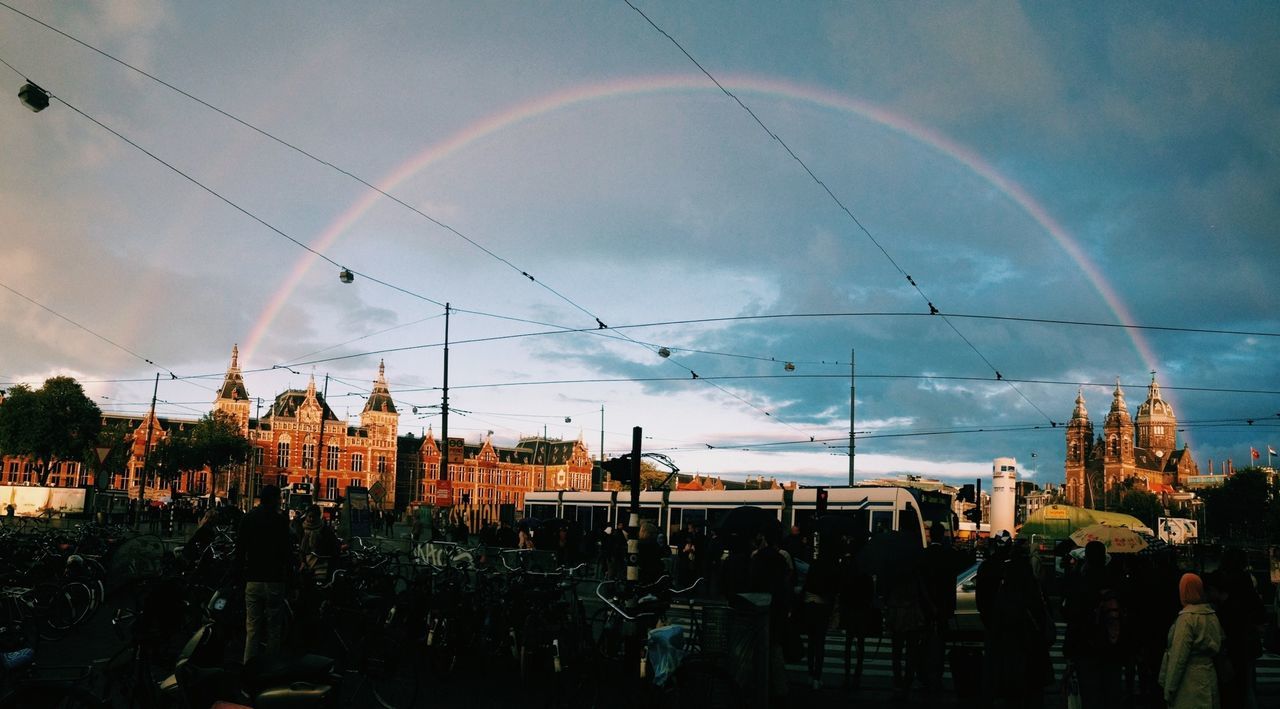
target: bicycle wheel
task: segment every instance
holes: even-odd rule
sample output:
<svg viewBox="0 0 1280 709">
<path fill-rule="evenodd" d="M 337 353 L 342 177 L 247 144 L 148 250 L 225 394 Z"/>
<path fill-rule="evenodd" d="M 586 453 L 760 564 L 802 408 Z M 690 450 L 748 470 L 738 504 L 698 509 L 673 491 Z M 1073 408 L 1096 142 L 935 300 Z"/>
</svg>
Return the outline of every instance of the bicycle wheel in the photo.
<svg viewBox="0 0 1280 709">
<path fill-rule="evenodd" d="M 63 633 L 87 619 L 93 609 L 94 603 L 93 592 L 84 584 L 76 582 L 63 585 L 58 591 L 59 598 L 54 598 L 48 608 L 47 624 L 56 632 Z"/>
<path fill-rule="evenodd" d="M 592 615 L 590 623 L 590 635 L 591 643 L 600 657 L 607 659 L 620 659 L 624 653 L 625 647 L 623 637 L 623 621 L 615 612 L 606 607 L 599 609 Z"/>
</svg>

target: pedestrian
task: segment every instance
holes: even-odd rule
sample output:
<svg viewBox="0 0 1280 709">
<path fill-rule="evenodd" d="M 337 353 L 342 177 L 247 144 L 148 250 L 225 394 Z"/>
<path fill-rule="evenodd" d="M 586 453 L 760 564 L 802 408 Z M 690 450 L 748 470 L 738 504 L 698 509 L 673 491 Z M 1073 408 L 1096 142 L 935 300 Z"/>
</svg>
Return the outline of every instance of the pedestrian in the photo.
<svg viewBox="0 0 1280 709">
<path fill-rule="evenodd" d="M 1223 632 L 1223 657 L 1219 659 L 1222 706 L 1231 709 L 1254 709 L 1257 704 L 1255 688 L 1256 663 L 1263 649 L 1259 628 L 1266 620 L 1265 608 L 1255 588 L 1253 579 L 1247 570 L 1247 558 L 1243 549 L 1231 548 L 1224 551 L 1218 571 L 1207 575 L 1204 580 Z"/>
<path fill-rule="evenodd" d="M 1114 568 L 1110 566 L 1105 546 L 1100 541 L 1091 541 L 1084 547 L 1084 561 L 1066 581 L 1063 600 L 1066 625 L 1064 654 L 1078 683 L 1082 709 L 1113 709 L 1124 704 L 1120 670 L 1125 661 L 1122 642 L 1125 613 L 1118 590 L 1121 582 Z"/>
<path fill-rule="evenodd" d="M 246 640 L 243 660 L 246 664 L 265 650 L 267 656 L 278 656 L 282 645 L 286 589 L 294 568 L 294 559 L 288 521 L 280 509 L 280 487 L 266 484 L 260 491 L 260 503 L 240 520 L 235 556 L 237 569 L 244 583 Z"/>
<path fill-rule="evenodd" d="M 418 514 L 414 514 L 412 517 L 410 527 L 410 536 L 411 542 L 415 545 L 419 542 L 423 529 L 422 521 Z"/>
<path fill-rule="evenodd" d="M 993 683 L 988 693 L 990 697 L 1004 700 L 1005 706 L 1034 709 L 1043 705 L 1043 688 L 1054 678 L 1049 652 L 1055 632 L 1051 616 L 1025 548 L 1015 547 L 1003 565 L 994 609 L 990 616 L 992 625 L 986 628 L 988 643 L 984 646 L 991 655 L 989 661 Z"/>
<path fill-rule="evenodd" d="M 1217 709 L 1220 705 L 1218 682 L 1214 659 L 1222 648 L 1222 630 L 1216 614 L 1207 601 L 1202 580 L 1198 575 L 1188 573 L 1183 575 L 1179 583 L 1179 592 L 1183 608 L 1169 633 L 1167 647 L 1160 671 L 1160 683 L 1164 690 L 1164 697 L 1170 709 Z"/>
<path fill-rule="evenodd" d="M 808 667 L 810 679 L 813 689 L 821 689 L 827 633 L 836 604 L 839 584 L 839 570 L 838 565 L 841 553 L 835 542 L 824 543 L 819 554 L 813 559 L 803 587 L 801 617 L 806 630 Z"/>
<path fill-rule="evenodd" d="M 769 617 L 769 687 L 772 695 L 768 698 L 769 706 L 775 709 L 788 706 L 786 664 L 784 645 L 788 624 L 788 612 L 790 608 L 792 570 L 789 560 L 778 546 L 780 530 L 769 529 L 755 534 L 754 547 L 747 565 L 746 591 L 768 593 L 771 597 Z"/>
<path fill-rule="evenodd" d="M 844 649 L 844 688 L 856 689 L 860 686 L 865 658 L 866 639 L 872 636 L 879 637 L 883 631 L 883 618 L 880 604 L 875 589 L 875 579 L 859 568 L 856 559 L 858 548 L 850 543 L 840 558 L 838 598 L 840 623 L 845 632 Z M 856 642 L 856 666 L 851 671 Z"/>
<path fill-rule="evenodd" d="M 6 505 L 6 517 L 12 520 L 15 516 L 16 509 L 13 503 L 11 502 Z"/>
<path fill-rule="evenodd" d="M 641 585 L 653 584 L 662 576 L 665 570 L 663 558 L 669 554 L 669 549 L 658 542 L 658 527 L 650 522 L 644 522 L 640 528 L 638 538 L 639 542 L 638 549 L 639 581 Z"/>
<path fill-rule="evenodd" d="M 327 582 L 331 565 L 339 550 L 339 540 L 332 527 L 322 517 L 320 508 L 313 503 L 303 517 L 302 533 L 299 539 L 299 568 L 304 579 L 320 583 Z"/>
<path fill-rule="evenodd" d="M 515 531 L 507 520 L 503 520 L 497 532 L 497 546 L 504 548 L 512 548 L 517 546 L 518 542 L 518 538 Z"/>
</svg>

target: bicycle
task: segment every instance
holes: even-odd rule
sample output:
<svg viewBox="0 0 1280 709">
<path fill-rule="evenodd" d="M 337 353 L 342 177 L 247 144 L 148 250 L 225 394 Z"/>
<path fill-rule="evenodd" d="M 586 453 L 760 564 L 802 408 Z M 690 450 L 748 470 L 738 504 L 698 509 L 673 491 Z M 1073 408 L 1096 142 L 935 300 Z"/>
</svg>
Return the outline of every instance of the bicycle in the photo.
<svg viewBox="0 0 1280 709">
<path fill-rule="evenodd" d="M 686 625 L 666 624 L 666 615 L 674 598 L 693 592 L 701 578 L 686 589 L 671 589 L 668 577 L 662 577 L 655 583 L 637 590 L 646 592 L 635 599 L 635 608 L 629 612 L 602 592 L 604 587 L 615 582 L 605 580 L 596 587 L 596 597 L 605 604 L 603 622 L 593 621 L 592 631 L 602 670 L 596 677 L 612 675 L 611 679 L 601 679 L 602 687 L 610 688 L 602 699 L 598 687 L 594 698 L 599 705 L 614 706 L 620 697 L 638 707 L 664 706 L 685 709 L 735 709 L 744 703 L 741 689 L 719 654 L 687 650 L 702 646 L 701 637 L 692 637 L 685 643 Z M 644 632 L 644 645 L 639 645 L 639 632 Z M 615 689 L 619 686 L 625 689 L 620 693 Z"/>
</svg>

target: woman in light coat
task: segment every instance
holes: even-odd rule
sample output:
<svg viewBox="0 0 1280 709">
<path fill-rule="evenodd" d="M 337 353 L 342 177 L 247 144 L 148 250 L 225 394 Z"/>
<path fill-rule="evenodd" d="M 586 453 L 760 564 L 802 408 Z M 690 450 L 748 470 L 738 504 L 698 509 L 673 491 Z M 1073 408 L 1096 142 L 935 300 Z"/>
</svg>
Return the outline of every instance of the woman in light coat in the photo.
<svg viewBox="0 0 1280 709">
<path fill-rule="evenodd" d="M 1183 574 L 1179 584 L 1180 597 L 1183 607 L 1169 633 L 1168 645 L 1161 666 L 1159 681 L 1170 709 L 1219 709 L 1219 691 L 1214 660 L 1222 645 L 1222 630 L 1213 608 L 1208 604 L 1202 580 L 1196 574 Z"/>
</svg>

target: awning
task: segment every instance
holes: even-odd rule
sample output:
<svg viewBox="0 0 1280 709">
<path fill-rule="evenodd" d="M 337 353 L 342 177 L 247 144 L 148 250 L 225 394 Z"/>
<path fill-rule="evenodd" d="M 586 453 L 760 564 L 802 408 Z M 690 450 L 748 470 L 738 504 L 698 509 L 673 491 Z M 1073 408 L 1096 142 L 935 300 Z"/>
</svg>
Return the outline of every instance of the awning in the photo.
<svg viewBox="0 0 1280 709">
<path fill-rule="evenodd" d="M 1175 492 L 1174 488 L 1170 485 L 1160 483 L 1157 483 L 1149 485 L 1149 490 L 1154 493 L 1161 494 L 1171 494 Z"/>
</svg>

